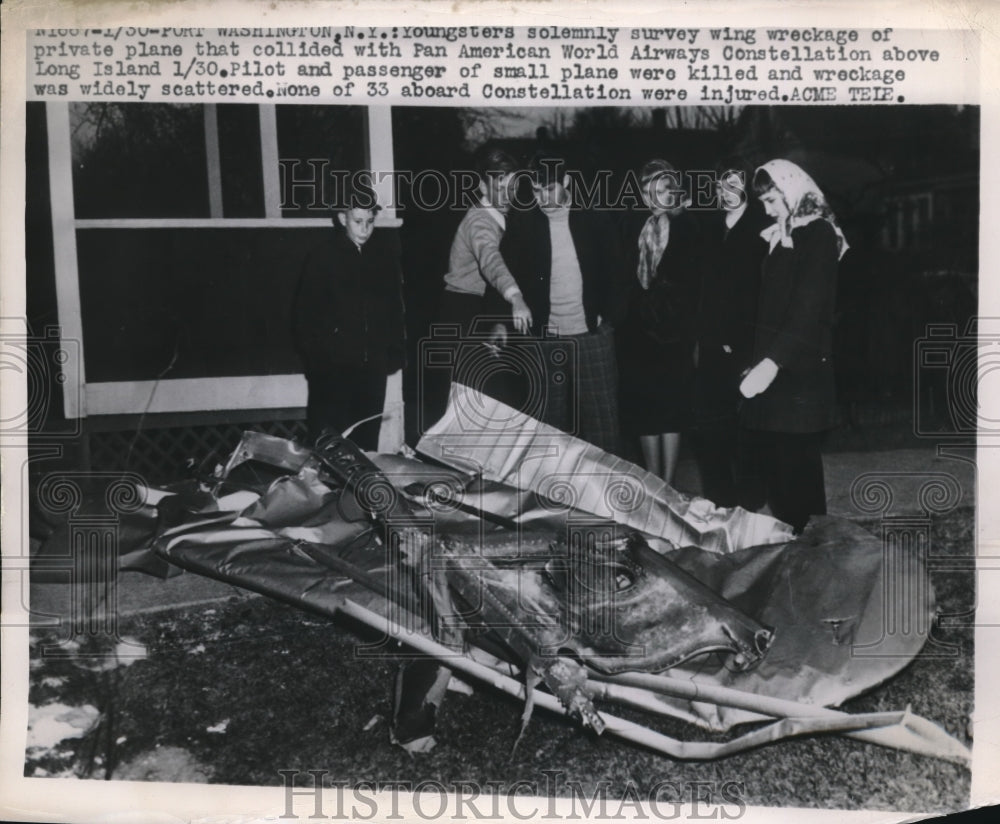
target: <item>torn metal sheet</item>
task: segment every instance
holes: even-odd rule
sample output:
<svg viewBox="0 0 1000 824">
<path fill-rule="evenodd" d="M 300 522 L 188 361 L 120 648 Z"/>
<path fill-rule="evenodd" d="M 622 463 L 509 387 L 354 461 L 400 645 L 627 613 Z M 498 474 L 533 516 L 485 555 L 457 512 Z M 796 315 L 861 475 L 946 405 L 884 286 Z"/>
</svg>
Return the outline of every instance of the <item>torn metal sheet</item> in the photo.
<svg viewBox="0 0 1000 824">
<path fill-rule="evenodd" d="M 584 511 L 663 539 L 676 546 L 696 545 L 703 549 L 723 553 L 764 544 L 785 542 L 792 538 L 792 528 L 776 519 L 737 508 L 717 508 L 712 502 L 678 492 L 661 479 L 631 463 L 532 418 L 488 396 L 460 384 L 453 384 L 445 415 L 427 431 L 417 447 L 418 451 L 447 465 L 523 490 L 531 490 L 554 505 Z"/>
<path fill-rule="evenodd" d="M 680 565 L 737 606 L 778 629 L 768 655 L 754 671 L 731 672 L 721 665 L 709 676 L 712 682 L 763 695 L 792 697 L 821 706 L 836 706 L 892 677 L 910 663 L 928 640 L 936 610 L 936 603 L 923 560 L 916 550 L 901 556 L 888 554 L 880 539 L 849 521 L 832 517 L 816 517 L 796 540 L 782 546 L 753 548 L 724 557 L 689 547 L 670 555 Z M 713 704 L 685 704 L 711 728 L 724 729 L 751 718 L 744 712 Z M 706 676 L 704 666 L 687 670 L 696 681 Z M 905 602 L 895 601 L 889 593 L 910 593 Z M 899 619 L 898 611 L 906 610 L 905 624 Z"/>
<path fill-rule="evenodd" d="M 922 562 L 885 564 L 880 542 L 863 530 L 838 519 L 819 519 L 797 539 L 722 554 L 692 546 L 663 555 L 653 552 L 635 530 L 564 507 L 555 507 L 533 492 L 396 456 L 375 456 L 384 473 L 352 456 L 348 449 L 331 475 L 320 468 L 331 460 L 317 455 L 262 488 L 260 499 L 241 512 L 191 514 L 195 524 L 179 525 L 161 535 L 157 550 L 172 563 L 330 615 L 345 611 L 386 631 L 387 636 L 433 655 L 461 674 L 474 663 L 437 624 L 443 619 L 468 640 L 519 664 L 523 681 L 511 681 L 530 705 L 559 708 L 593 727 L 682 758 L 711 758 L 792 735 L 834 731 L 889 746 L 961 760 L 968 751 L 933 724 L 903 713 L 856 717 L 826 709 L 881 682 L 908 664 L 927 638 L 927 629 L 891 640 L 893 655 L 856 655 L 865 645 L 884 643 L 878 631 L 887 593 L 923 581 Z M 782 719 L 725 743 L 681 743 L 607 713 L 608 701 L 680 718 L 717 731 L 745 722 Z M 662 564 L 671 570 L 664 578 L 675 591 L 649 599 L 659 610 L 637 631 L 628 623 L 643 589 L 631 587 Z M 680 629 L 697 620 L 700 595 L 677 594 L 678 582 L 692 581 L 724 607 L 688 651 Z M 586 598 L 562 598 L 572 581 L 585 585 Z M 306 521 L 329 541 L 311 541 L 299 532 Z M 511 677 L 494 669 L 487 682 L 496 685 Z M 933 612 L 933 596 L 920 605 L 925 619 Z M 429 610 L 426 593 L 432 583 L 439 591 Z M 573 543 L 580 534 L 591 534 L 591 543 Z M 669 678 L 654 673 L 674 664 Z M 604 628 L 594 617 L 613 619 Z M 281 448 L 270 438 L 266 450 Z"/>
<path fill-rule="evenodd" d="M 182 483 L 142 507 L 138 534 L 156 534 L 156 553 L 136 548 L 127 557 L 133 569 L 187 568 L 328 616 L 345 612 L 383 630 L 395 650 L 401 642 L 468 676 L 485 677 L 470 652 L 486 650 L 507 662 L 485 674 L 487 682 L 526 699 L 525 724 L 534 705 L 569 713 L 591 727 L 681 758 L 712 758 L 793 735 L 833 732 L 910 751 L 963 761 L 969 751 L 930 722 L 903 712 L 855 717 L 829 709 L 889 678 L 913 660 L 929 636 L 935 605 L 921 554 L 902 548 L 890 556 L 876 537 L 840 518 L 817 518 L 797 539 L 721 553 L 692 545 L 661 554 L 637 530 L 574 507 L 557 506 L 534 491 L 397 456 L 374 456 L 378 467 L 345 441 L 316 453 L 284 440 L 248 432 L 231 463 L 207 484 Z M 609 714 L 609 704 L 622 704 L 723 732 L 747 721 L 767 724 L 724 743 L 679 742 Z M 46 540 L 61 544 L 63 529 L 52 523 Z M 521 681 L 510 679 L 511 665 L 519 668 Z M 571 481 L 582 489 L 590 482 L 583 476 Z"/>
</svg>

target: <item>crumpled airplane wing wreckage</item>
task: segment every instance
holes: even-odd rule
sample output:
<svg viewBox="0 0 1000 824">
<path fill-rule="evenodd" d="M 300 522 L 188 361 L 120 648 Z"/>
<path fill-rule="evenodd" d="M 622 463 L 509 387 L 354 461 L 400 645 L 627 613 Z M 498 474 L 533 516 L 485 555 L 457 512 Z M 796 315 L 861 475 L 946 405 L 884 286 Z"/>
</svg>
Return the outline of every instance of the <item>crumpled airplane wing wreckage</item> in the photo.
<svg viewBox="0 0 1000 824">
<path fill-rule="evenodd" d="M 933 596 L 907 600 L 909 626 L 925 630 L 898 634 L 883 631 L 898 606 L 889 595 L 930 586 L 919 558 L 886 564 L 881 541 L 859 527 L 837 518 L 815 518 L 799 538 L 777 520 L 685 496 L 643 470 L 458 385 L 446 414 L 417 447 L 432 462 L 391 455 L 367 455 L 337 435 L 312 450 L 279 438 L 249 432 L 208 484 L 189 482 L 158 493 L 152 546 L 124 556 L 125 565 L 150 570 L 159 559 L 326 615 L 348 614 L 422 654 L 424 661 L 403 666 L 393 737 L 413 752 L 433 744 L 430 725 L 451 672 L 524 698 L 526 725 L 534 706 L 568 714 L 595 733 L 613 735 L 682 759 L 712 759 L 794 735 L 830 733 L 956 761 L 968 761 L 970 751 L 936 725 L 907 711 L 851 715 L 831 708 L 897 674 L 920 651 L 933 620 Z M 716 732 L 753 721 L 750 731 L 721 742 L 681 741 L 612 714 L 615 703 L 682 719 Z"/>
</svg>

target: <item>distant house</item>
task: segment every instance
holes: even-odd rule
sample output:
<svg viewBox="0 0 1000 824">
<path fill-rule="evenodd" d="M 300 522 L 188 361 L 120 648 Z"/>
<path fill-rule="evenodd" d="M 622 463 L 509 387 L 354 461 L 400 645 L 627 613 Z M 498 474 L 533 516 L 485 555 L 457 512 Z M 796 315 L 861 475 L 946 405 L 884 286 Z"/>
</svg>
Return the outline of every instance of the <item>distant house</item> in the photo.
<svg viewBox="0 0 1000 824">
<path fill-rule="evenodd" d="M 939 175 L 887 181 L 882 188 L 885 200 L 885 216 L 880 239 L 882 248 L 908 256 L 913 254 L 915 264 L 924 272 L 948 272 L 975 276 L 978 260 L 979 182 L 978 170 Z"/>
</svg>

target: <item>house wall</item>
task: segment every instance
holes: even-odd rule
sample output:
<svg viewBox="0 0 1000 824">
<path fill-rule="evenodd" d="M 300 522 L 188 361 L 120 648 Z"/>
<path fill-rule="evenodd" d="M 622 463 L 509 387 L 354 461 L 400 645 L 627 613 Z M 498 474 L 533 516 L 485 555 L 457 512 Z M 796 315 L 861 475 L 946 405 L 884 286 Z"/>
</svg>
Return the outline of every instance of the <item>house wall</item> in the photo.
<svg viewBox="0 0 1000 824">
<path fill-rule="evenodd" d="M 301 261 L 330 227 L 329 210 L 309 208 L 309 166 L 293 162 L 312 159 L 329 140 L 322 128 L 347 116 L 343 107 L 214 106 L 184 107 L 184 117 L 170 117 L 170 108 L 80 110 L 81 104 L 45 103 L 46 167 L 30 181 L 37 188 L 47 176 L 52 255 L 51 280 L 42 242 L 36 244 L 28 262 L 28 276 L 53 285 L 62 339 L 75 345 L 81 355 L 63 364 L 63 414 L 68 419 L 105 415 L 296 408 L 305 405 L 306 389 L 290 340 L 289 311 Z M 361 130 L 332 161 L 392 172 L 391 111 L 386 107 L 368 107 L 348 124 Z M 396 234 L 400 223 L 391 207 L 380 212 L 377 231 Z M 388 203 L 389 178 L 379 187 L 382 201 Z M 289 198 L 305 202 L 305 208 L 295 208 Z"/>
</svg>

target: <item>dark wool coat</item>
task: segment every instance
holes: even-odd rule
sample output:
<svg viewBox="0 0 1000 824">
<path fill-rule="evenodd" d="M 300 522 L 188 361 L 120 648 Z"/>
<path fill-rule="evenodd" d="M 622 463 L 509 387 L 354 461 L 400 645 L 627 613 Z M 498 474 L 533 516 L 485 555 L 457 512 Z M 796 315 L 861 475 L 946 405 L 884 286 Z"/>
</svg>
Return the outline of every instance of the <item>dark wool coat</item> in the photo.
<svg viewBox="0 0 1000 824">
<path fill-rule="evenodd" d="M 770 222 L 759 203 L 754 199 L 731 229 L 726 230 L 723 213 L 714 215 L 705 230 L 709 259 L 701 286 L 696 335 L 698 350 L 694 395 L 694 424 L 699 427 L 710 427 L 714 424 L 736 423 L 741 396 L 738 389 L 742 372 L 752 365 L 758 296 L 760 290 L 762 262 L 769 248 L 760 233 Z"/>
<path fill-rule="evenodd" d="M 293 335 L 307 375 L 321 374 L 333 366 L 367 367 L 376 373 L 388 374 L 402 367 L 404 358 L 404 329 L 401 273 L 398 250 L 382 230 L 376 230 L 367 242 L 359 249 L 339 226 L 330 238 L 310 253 L 304 264 L 293 311 Z"/>
<path fill-rule="evenodd" d="M 682 431 L 690 421 L 694 349 L 699 289 L 705 265 L 705 243 L 694 216 L 686 212 L 671 219 L 668 242 L 648 291 L 642 288 L 636 275 L 638 260 L 638 239 L 648 213 L 636 215 L 630 222 L 627 245 L 630 259 L 630 273 L 625 317 L 617 336 L 623 422 L 636 434 L 653 434 Z"/>
<path fill-rule="evenodd" d="M 818 432 L 832 427 L 836 420 L 834 370 L 832 358 L 832 341 L 838 262 L 838 250 L 835 232 L 826 220 L 816 219 L 792 232 L 793 249 L 778 245 L 764 260 L 755 334 L 753 363 L 769 356 L 780 367 L 777 377 L 766 391 L 743 403 L 742 424 L 749 429 L 794 433 Z"/>
<path fill-rule="evenodd" d="M 616 228 L 607 215 L 601 212 L 574 208 L 569 213 L 569 227 L 582 277 L 582 298 L 588 331 L 596 331 L 598 317 L 616 327 L 621 320 L 625 304 L 625 269 Z M 512 210 L 507 216 L 507 227 L 500 244 L 500 249 L 505 262 L 513 275 L 532 314 L 534 335 L 541 335 L 549 319 L 552 252 L 549 220 L 538 207 L 523 211 Z M 487 304 L 489 313 L 509 311 L 509 304 L 497 304 L 495 289 Z"/>
</svg>

